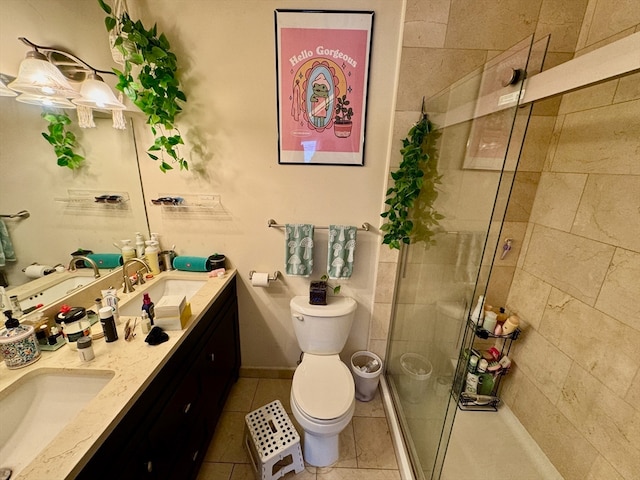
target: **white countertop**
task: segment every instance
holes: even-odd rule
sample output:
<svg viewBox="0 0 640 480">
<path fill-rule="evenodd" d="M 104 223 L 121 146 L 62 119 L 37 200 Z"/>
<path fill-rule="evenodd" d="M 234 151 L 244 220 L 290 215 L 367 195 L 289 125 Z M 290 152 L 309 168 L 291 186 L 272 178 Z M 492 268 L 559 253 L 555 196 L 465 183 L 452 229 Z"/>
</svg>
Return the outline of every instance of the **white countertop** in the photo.
<svg viewBox="0 0 640 480">
<path fill-rule="evenodd" d="M 95 359 L 86 363 L 81 362 L 77 352 L 66 345 L 54 352 L 43 351 L 40 359 L 32 365 L 16 370 L 7 369 L 3 361 L 0 365 L 0 395 L 6 389 L 29 373 L 38 370 L 88 372 L 93 371 L 113 372 L 113 377 L 106 385 L 30 464 L 11 479 L 48 480 L 66 478 L 83 458 L 88 458 L 95 452 L 154 377 L 185 337 L 201 319 L 203 313 L 216 299 L 224 288 L 236 274 L 236 270 L 228 270 L 223 278 L 209 278 L 206 273 L 181 272 L 164 272 L 147 282 L 149 286 L 163 278 L 204 279 L 208 282 L 190 299 L 192 317 L 183 331 L 168 331 L 169 340 L 157 346 L 150 346 L 144 342 L 146 336 L 137 325 L 135 338 L 129 342 L 124 340 L 124 325 L 128 317 L 121 317 L 121 324 L 117 326 L 119 339 L 115 342 L 105 343 L 104 338 L 93 341 Z M 121 304 L 138 300 L 145 287 L 139 285 L 136 292 L 129 294 L 118 293 Z M 80 304 L 75 306 L 93 306 Z"/>
</svg>

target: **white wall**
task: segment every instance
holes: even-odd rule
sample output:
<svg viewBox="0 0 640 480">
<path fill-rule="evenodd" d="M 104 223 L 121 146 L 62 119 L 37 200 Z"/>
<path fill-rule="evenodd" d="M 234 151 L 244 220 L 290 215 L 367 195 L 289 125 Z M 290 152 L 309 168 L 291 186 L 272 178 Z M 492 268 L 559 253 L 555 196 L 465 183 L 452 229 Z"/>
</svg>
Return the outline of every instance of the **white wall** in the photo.
<svg viewBox="0 0 640 480">
<path fill-rule="evenodd" d="M 349 9 L 375 11 L 368 103 L 368 116 L 364 167 L 278 165 L 277 140 L 274 8 L 311 8 L 308 2 L 238 1 L 161 1 L 146 2 L 138 12 L 146 24 L 155 21 L 171 40 L 183 70 L 182 79 L 189 99 L 179 126 L 188 143 L 184 151 L 190 163 L 190 173 L 161 173 L 156 162 L 142 160 L 143 183 L 147 200 L 163 193 L 184 194 L 198 193 L 219 195 L 227 216 L 169 216 L 161 207 L 149 208 L 151 230 L 161 232 L 163 247 L 175 244 L 179 254 L 206 255 L 221 251 L 239 272 L 240 322 L 243 366 L 294 367 L 300 353 L 292 329 L 288 307 L 291 296 L 308 294 L 307 278 L 283 277 L 267 289 L 250 287 L 249 270 L 274 272 L 284 270 L 284 234 L 282 230 L 267 228 L 267 219 L 273 218 L 280 223 L 346 224 L 361 225 L 364 221 L 379 226 L 389 147 L 403 7 L 404 1 L 349 1 Z M 367 348 L 379 237 L 377 233 L 359 232 L 353 278 L 342 283 L 343 293 L 355 297 L 360 305 L 345 356 L 356 349 Z M 316 231 L 314 279 L 323 274 L 326 261 L 326 231 Z M 325 9 L 345 9 L 344 2 L 330 1 L 312 6 Z M 151 136 L 138 135 L 138 150 L 149 144 Z"/>
</svg>

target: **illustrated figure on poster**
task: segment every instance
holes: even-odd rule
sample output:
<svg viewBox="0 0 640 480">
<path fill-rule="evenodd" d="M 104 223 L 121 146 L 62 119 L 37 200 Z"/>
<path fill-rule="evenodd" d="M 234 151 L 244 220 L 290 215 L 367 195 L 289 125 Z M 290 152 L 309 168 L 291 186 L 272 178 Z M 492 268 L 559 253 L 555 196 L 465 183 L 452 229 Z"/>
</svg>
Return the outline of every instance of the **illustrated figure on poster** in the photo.
<svg viewBox="0 0 640 480">
<path fill-rule="evenodd" d="M 352 108 L 348 107 L 348 114 L 345 118 L 346 111 L 345 106 L 346 93 L 349 89 L 346 79 L 348 75 L 341 67 L 331 60 L 326 58 L 316 58 L 306 62 L 295 72 L 291 96 L 291 117 L 301 125 L 306 124 L 308 128 L 320 133 L 328 129 L 334 128 L 336 137 L 344 138 L 350 135 L 351 117 L 354 113 Z M 345 133 L 343 124 L 348 121 L 350 129 Z"/>
</svg>

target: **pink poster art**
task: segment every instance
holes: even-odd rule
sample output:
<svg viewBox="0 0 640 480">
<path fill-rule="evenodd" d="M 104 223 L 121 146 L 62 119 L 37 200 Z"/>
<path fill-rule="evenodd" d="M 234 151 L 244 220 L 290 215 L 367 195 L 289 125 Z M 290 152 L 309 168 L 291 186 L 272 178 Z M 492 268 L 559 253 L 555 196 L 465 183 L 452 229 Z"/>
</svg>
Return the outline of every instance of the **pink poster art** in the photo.
<svg viewBox="0 0 640 480">
<path fill-rule="evenodd" d="M 364 165 L 364 143 L 366 98 L 368 79 L 371 36 L 372 12 L 314 12 L 276 11 L 278 46 L 279 163 L 298 163 Z"/>
</svg>

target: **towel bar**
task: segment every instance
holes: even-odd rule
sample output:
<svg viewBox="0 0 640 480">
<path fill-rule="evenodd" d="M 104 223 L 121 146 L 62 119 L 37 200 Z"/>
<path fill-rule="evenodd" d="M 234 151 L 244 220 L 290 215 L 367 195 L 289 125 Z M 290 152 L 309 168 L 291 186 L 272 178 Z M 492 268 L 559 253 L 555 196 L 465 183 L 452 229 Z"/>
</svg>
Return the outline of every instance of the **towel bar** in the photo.
<svg viewBox="0 0 640 480">
<path fill-rule="evenodd" d="M 270 229 L 271 227 L 275 228 L 283 228 L 286 226 L 282 224 L 278 224 L 274 219 L 269 219 L 268 221 L 268 225 L 267 225 Z M 358 228 L 358 230 L 363 231 L 370 231 L 371 227 L 370 223 L 364 222 L 361 227 Z M 329 229 L 329 226 L 314 226 L 314 229 L 318 229 L 325 230 Z"/>
<path fill-rule="evenodd" d="M 17 218 L 24 219 L 29 218 L 30 214 L 27 210 L 22 210 L 14 214 L 0 214 L 1 219 L 2 218 Z"/>
</svg>

